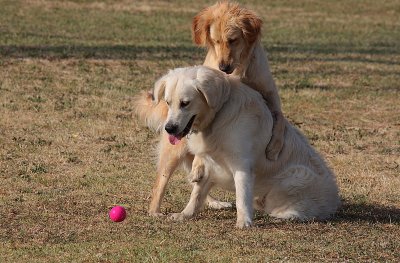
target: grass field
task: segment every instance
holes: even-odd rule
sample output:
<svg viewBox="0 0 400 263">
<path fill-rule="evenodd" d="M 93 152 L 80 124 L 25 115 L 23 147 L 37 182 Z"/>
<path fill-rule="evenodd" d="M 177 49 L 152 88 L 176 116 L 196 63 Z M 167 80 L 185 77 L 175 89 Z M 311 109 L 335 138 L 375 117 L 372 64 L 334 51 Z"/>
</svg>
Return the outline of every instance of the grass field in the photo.
<svg viewBox="0 0 400 263">
<path fill-rule="evenodd" d="M 379 1 L 365 0 L 330 1 L 262 0 L 243 1 L 244 5 L 257 11 L 264 21 L 263 43 L 268 53 L 274 77 L 279 87 L 285 116 L 305 133 L 313 145 L 321 152 L 336 174 L 343 203 L 335 218 L 327 222 L 301 223 L 275 220 L 257 213 L 254 228 L 249 230 L 234 229 L 236 210 L 215 211 L 207 209 L 193 220 L 181 223 L 149 217 L 146 212 L 155 175 L 154 150 L 158 136 L 136 122 L 131 100 L 138 91 L 150 88 L 158 77 L 175 67 L 201 64 L 206 51 L 197 48 L 191 43 L 190 28 L 191 18 L 201 9 L 213 1 L 102 1 L 81 0 L 67 1 L 33 0 L 20 1 L 0 0 L 0 262 L 259 262 L 280 261 L 303 262 L 328 261 L 400 261 L 400 3 L 396 0 Z M 179 212 L 189 199 L 190 188 L 183 173 L 177 173 L 172 180 L 163 204 L 163 212 Z M 128 216 L 123 223 L 111 223 L 106 214 L 114 204 L 126 205 Z M 216 195 L 223 200 L 234 201 L 234 195 L 217 191 Z"/>
</svg>

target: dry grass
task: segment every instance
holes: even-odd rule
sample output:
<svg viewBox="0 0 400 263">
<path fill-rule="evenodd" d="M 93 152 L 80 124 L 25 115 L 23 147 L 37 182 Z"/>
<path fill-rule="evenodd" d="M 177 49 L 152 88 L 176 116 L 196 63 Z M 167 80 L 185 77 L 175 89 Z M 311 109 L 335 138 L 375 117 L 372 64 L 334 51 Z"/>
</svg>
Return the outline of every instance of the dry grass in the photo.
<svg viewBox="0 0 400 263">
<path fill-rule="evenodd" d="M 242 231 L 234 229 L 236 215 L 234 210 L 218 211 L 207 210 L 193 220 L 182 223 L 148 217 L 146 213 L 155 172 L 153 159 L 157 136 L 136 122 L 132 110 L 132 98 L 138 91 L 151 87 L 156 79 L 170 68 L 201 63 L 204 53 L 192 46 L 189 32 L 191 16 L 211 1 L 198 1 L 194 4 L 178 1 L 133 2 L 125 1 L 15 1 L 0 1 L 0 145 L 0 262 L 7 262 L 90 262 L 219 261 L 223 262 L 240 261 L 398 261 L 400 257 L 400 44 L 400 5 L 395 1 L 268 1 L 249 1 L 246 5 L 258 11 L 265 21 L 264 43 L 269 52 L 273 74 L 279 86 L 285 115 L 307 135 L 311 142 L 325 157 L 337 176 L 344 205 L 333 220 L 325 222 L 300 223 L 276 220 L 257 214 L 255 229 Z M 190 189 L 183 174 L 176 174 L 169 187 L 163 206 L 163 212 L 176 212 L 183 208 L 188 199 Z M 117 203 L 127 207 L 128 217 L 122 224 L 112 223 L 107 217 L 108 209 Z M 217 191 L 217 195 L 224 200 L 234 200 L 233 194 Z"/>
</svg>

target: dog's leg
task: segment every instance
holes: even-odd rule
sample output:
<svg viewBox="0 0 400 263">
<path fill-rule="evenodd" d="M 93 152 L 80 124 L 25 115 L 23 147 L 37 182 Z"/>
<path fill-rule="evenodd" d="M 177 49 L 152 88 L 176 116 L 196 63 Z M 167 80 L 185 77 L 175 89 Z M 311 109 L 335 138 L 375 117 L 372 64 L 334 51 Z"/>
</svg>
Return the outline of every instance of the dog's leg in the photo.
<svg viewBox="0 0 400 263">
<path fill-rule="evenodd" d="M 199 182 L 206 176 L 205 173 L 205 168 L 204 164 L 202 160 L 199 156 L 195 156 L 195 157 L 192 164 L 192 169 L 190 175 L 190 181 L 194 183 L 195 182 Z M 208 206 L 213 209 L 224 209 L 231 208 L 233 203 L 220 201 L 216 199 L 210 195 L 207 195 L 207 200 L 206 198 L 207 204 Z"/>
<path fill-rule="evenodd" d="M 340 203 L 337 188 L 334 179 L 329 173 L 323 174 L 317 174 L 308 167 L 300 165 L 290 167 L 280 174 L 274 177 L 272 189 L 267 195 L 265 205 L 265 212 L 274 217 L 286 219 L 295 219 L 303 221 L 317 219 L 325 219 L 330 217 L 337 209 Z"/>
<path fill-rule="evenodd" d="M 158 163 L 157 174 L 156 180 L 153 186 L 152 194 L 152 198 L 149 207 L 148 213 L 152 216 L 163 216 L 160 209 L 167 185 L 170 178 L 178 166 L 184 161 L 191 164 L 193 157 L 188 151 L 185 139 L 181 141 L 178 145 L 171 145 L 166 134 L 162 134 L 160 145 L 159 159 Z M 219 201 L 208 195 L 207 198 L 207 202 L 208 206 L 214 209 L 221 209 L 233 207 L 231 203 Z"/>
<path fill-rule="evenodd" d="M 171 176 L 176 169 L 189 154 L 187 150 L 186 140 L 182 140 L 178 145 L 170 145 L 167 135 L 163 133 L 160 144 L 160 149 L 156 180 L 153 187 L 152 194 L 152 199 L 149 207 L 148 214 L 154 216 L 158 216 L 162 215 L 160 209 L 161 203 L 165 193 L 166 187 Z"/>
<path fill-rule="evenodd" d="M 236 191 L 237 220 L 236 227 L 241 228 L 251 227 L 253 223 L 253 198 L 254 176 L 250 173 L 250 169 L 237 169 L 234 175 L 234 179 Z"/>
<path fill-rule="evenodd" d="M 170 215 L 171 219 L 181 221 L 185 219 L 189 219 L 191 218 L 198 213 L 202 209 L 203 205 L 208 193 L 213 185 L 207 177 L 204 177 L 202 180 L 193 184 L 193 189 L 191 193 L 190 199 L 184 210 L 180 213 L 175 213 Z"/>
<path fill-rule="evenodd" d="M 205 177 L 205 166 L 203 162 L 202 158 L 197 155 L 195 155 L 192 165 L 192 168 L 190 174 L 190 180 L 192 183 L 199 182 Z"/>
<path fill-rule="evenodd" d="M 208 196 L 207 194 L 207 200 L 206 198 L 207 204 L 208 206 L 213 209 L 220 210 L 218 209 L 223 209 L 232 208 L 232 204 L 233 203 L 220 201 L 216 199 L 209 194 Z"/>
<path fill-rule="evenodd" d="M 273 160 L 277 160 L 280 153 L 283 147 L 284 142 L 285 124 L 285 120 L 283 115 L 281 111 L 273 111 L 272 114 L 274 121 L 272 133 L 272 137 L 267 147 L 266 151 L 266 155 L 268 159 Z"/>
<path fill-rule="evenodd" d="M 272 137 L 265 151 L 266 157 L 270 160 L 277 160 L 281 151 L 283 147 L 286 122 L 281 109 L 281 103 L 277 88 L 271 73 L 269 69 L 268 61 L 266 61 L 266 71 L 258 77 L 254 77 L 259 80 L 251 85 L 249 85 L 259 91 L 265 100 L 268 107 L 272 114 L 274 120 L 272 132 Z"/>
</svg>

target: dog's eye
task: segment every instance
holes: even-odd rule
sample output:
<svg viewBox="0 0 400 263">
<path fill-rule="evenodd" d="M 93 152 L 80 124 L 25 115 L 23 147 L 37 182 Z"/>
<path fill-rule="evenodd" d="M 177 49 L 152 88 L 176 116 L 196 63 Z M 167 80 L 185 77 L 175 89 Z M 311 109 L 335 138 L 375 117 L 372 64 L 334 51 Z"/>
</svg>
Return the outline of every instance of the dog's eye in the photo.
<svg viewBox="0 0 400 263">
<path fill-rule="evenodd" d="M 228 43 L 231 44 L 235 43 L 237 39 L 230 39 L 229 38 Z"/>
<path fill-rule="evenodd" d="M 191 102 L 187 101 L 181 101 L 180 104 L 180 108 L 185 108 L 187 106 L 189 106 L 187 105 Z"/>
<path fill-rule="evenodd" d="M 169 101 L 166 101 L 166 103 L 169 107 L 170 104 Z"/>
</svg>

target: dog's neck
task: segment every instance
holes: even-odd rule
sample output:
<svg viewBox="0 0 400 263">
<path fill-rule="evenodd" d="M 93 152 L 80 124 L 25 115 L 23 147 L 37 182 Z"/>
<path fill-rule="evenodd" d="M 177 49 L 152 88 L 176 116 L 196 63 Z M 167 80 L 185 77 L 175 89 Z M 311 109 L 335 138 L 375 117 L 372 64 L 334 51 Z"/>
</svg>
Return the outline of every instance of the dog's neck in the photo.
<svg viewBox="0 0 400 263">
<path fill-rule="evenodd" d="M 214 110 L 210 110 L 207 115 L 199 116 L 195 123 L 198 125 L 195 125 L 194 131 L 199 132 L 199 131 L 202 132 L 206 130 L 211 126 L 213 121 L 214 121 L 216 113 Z"/>
</svg>

